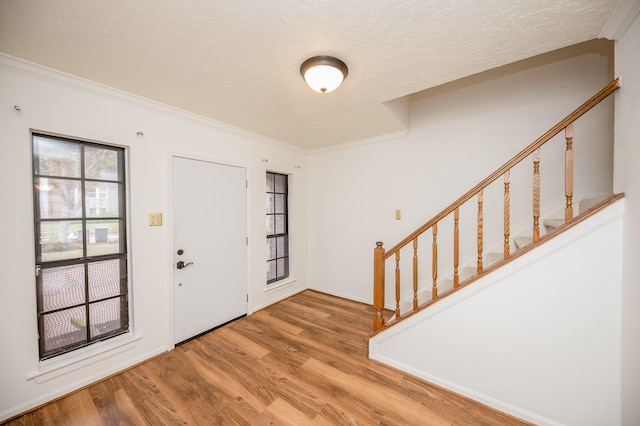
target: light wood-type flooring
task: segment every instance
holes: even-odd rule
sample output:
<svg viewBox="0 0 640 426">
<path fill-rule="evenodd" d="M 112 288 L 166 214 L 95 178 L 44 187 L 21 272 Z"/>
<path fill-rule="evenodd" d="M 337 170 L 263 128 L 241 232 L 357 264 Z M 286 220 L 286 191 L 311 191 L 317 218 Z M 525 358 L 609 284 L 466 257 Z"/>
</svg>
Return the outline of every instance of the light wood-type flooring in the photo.
<svg viewBox="0 0 640 426">
<path fill-rule="evenodd" d="M 525 423 L 477 403 L 367 358 L 367 339 L 371 333 L 374 311 L 371 306 L 308 290 L 186 343 L 173 350 L 12 420 L 9 425 L 317 425 L 521 425 Z"/>
</svg>

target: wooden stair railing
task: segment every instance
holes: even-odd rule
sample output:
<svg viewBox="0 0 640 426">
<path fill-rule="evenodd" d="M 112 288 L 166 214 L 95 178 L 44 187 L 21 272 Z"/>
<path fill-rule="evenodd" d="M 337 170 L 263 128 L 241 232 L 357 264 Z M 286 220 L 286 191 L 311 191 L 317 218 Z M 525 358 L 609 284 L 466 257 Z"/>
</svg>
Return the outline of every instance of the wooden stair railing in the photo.
<svg viewBox="0 0 640 426">
<path fill-rule="evenodd" d="M 383 242 L 377 242 L 374 251 L 374 291 L 373 304 L 376 312 L 373 323 L 374 333 L 387 325 L 384 317 L 385 301 L 385 261 L 391 257 L 395 259 L 395 323 L 403 318 L 460 289 L 462 284 L 459 271 L 460 251 L 460 238 L 459 225 L 460 207 L 473 198 L 477 196 L 477 254 L 476 277 L 484 272 L 483 253 L 483 201 L 485 188 L 502 176 L 504 183 L 504 223 L 503 227 L 504 239 L 503 260 L 510 258 L 511 219 L 510 214 L 510 171 L 533 153 L 533 221 L 532 232 L 533 244 L 540 242 L 540 147 L 564 130 L 566 143 L 565 156 L 565 225 L 573 221 L 573 134 L 575 121 L 619 88 L 621 84 L 620 78 L 616 78 L 587 101 L 498 169 L 404 239 L 387 251 L 383 247 Z M 438 223 L 451 214 L 453 215 L 453 288 L 445 294 L 439 294 L 437 281 L 438 275 Z M 418 237 L 430 229 L 432 230 L 432 279 L 431 300 L 419 306 L 418 299 Z M 400 261 L 400 250 L 413 243 L 413 291 L 412 310 L 407 314 L 401 312 Z"/>
</svg>

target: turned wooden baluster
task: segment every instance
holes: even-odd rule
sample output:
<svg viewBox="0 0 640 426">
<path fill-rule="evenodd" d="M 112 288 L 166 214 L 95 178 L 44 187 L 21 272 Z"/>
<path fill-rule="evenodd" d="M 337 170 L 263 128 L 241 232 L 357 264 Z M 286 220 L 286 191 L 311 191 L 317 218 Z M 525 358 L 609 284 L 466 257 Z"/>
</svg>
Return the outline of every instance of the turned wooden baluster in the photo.
<svg viewBox="0 0 640 426">
<path fill-rule="evenodd" d="M 540 209 L 540 174 L 539 170 L 540 154 L 540 147 L 534 151 L 533 156 L 534 171 L 533 178 L 533 242 L 538 242 L 540 237 L 539 223 Z"/>
<path fill-rule="evenodd" d="M 453 259 L 454 267 L 453 284 L 454 288 L 457 288 L 459 284 L 459 273 L 458 269 L 459 263 L 459 208 L 454 209 L 454 244 L 453 242 L 454 248 Z"/>
<path fill-rule="evenodd" d="M 416 237 L 413 241 L 413 310 L 416 310 L 418 306 L 418 258 L 417 254 L 418 244 L 418 238 Z"/>
<path fill-rule="evenodd" d="M 477 263 L 477 271 L 478 273 L 482 272 L 483 268 L 483 262 L 482 258 L 483 250 L 483 189 L 478 194 L 478 207 L 477 230 L 477 248 L 478 252 Z"/>
<path fill-rule="evenodd" d="M 400 316 L 400 265 L 399 267 L 400 259 L 400 252 L 396 250 L 395 256 L 396 266 L 395 271 L 395 275 L 396 305 L 395 314 L 397 320 Z"/>
<path fill-rule="evenodd" d="M 432 228 L 433 241 L 432 246 L 432 277 L 433 281 L 432 292 L 432 299 L 434 300 L 438 297 L 437 280 L 437 223 L 435 223 Z"/>
<path fill-rule="evenodd" d="M 572 148 L 573 128 L 572 123 L 620 87 L 620 79 L 616 79 L 537 139 L 531 144 L 437 215 L 408 236 L 392 249 L 393 253 L 409 244 L 413 240 L 449 214 L 454 211 L 454 286 L 458 287 L 459 282 L 458 267 L 458 248 L 459 244 L 458 229 L 458 206 L 468 201 L 477 193 L 481 199 L 481 190 L 505 174 L 505 198 L 508 202 L 508 171 L 514 166 L 533 154 L 534 163 L 533 190 L 533 241 L 538 242 L 540 238 L 539 222 L 540 210 L 540 174 L 539 170 L 540 152 L 540 147 L 564 130 L 569 143 L 565 159 L 568 165 L 567 169 L 571 171 L 565 185 L 567 200 L 566 207 L 572 209 L 573 187 L 573 155 Z M 374 306 L 376 310 L 376 317 L 374 321 L 374 329 L 378 329 L 384 325 L 383 309 L 384 305 L 384 264 L 385 252 L 381 243 L 377 243 L 375 255 L 374 278 Z M 479 246 L 478 267 L 482 269 L 482 216 L 480 199 L 479 220 Z M 506 245 L 510 231 L 508 221 L 505 220 L 505 254 L 507 249 Z M 510 212 L 504 217 L 508 219 Z"/>
<path fill-rule="evenodd" d="M 383 326 L 385 322 L 383 314 L 384 304 L 384 282 L 385 278 L 384 263 L 383 257 L 385 252 L 382 242 L 377 242 L 374 251 L 374 292 L 373 303 L 375 311 L 376 311 L 373 324 L 374 331 L 378 330 Z"/>
<path fill-rule="evenodd" d="M 504 176 L 504 248 L 503 253 L 504 259 L 508 258 L 510 254 L 510 194 L 509 190 L 510 184 L 510 172 L 508 169 Z"/>
<path fill-rule="evenodd" d="M 565 223 L 570 223 L 573 219 L 573 209 L 572 205 L 573 191 L 573 151 L 572 147 L 573 135 L 573 123 L 570 123 L 565 129 L 566 146 L 565 159 L 565 193 L 566 197 L 565 218 Z"/>
</svg>

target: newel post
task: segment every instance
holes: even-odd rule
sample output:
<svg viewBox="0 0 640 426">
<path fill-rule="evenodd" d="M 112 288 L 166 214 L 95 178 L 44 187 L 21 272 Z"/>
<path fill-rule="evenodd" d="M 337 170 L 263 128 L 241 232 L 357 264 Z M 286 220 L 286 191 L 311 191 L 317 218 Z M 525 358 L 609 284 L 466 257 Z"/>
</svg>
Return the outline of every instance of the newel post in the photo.
<svg viewBox="0 0 640 426">
<path fill-rule="evenodd" d="M 374 282 L 374 286 L 373 305 L 376 311 L 373 324 L 374 332 L 380 329 L 385 323 L 382 311 L 384 307 L 384 281 L 385 277 L 383 256 L 385 252 L 382 242 L 377 242 L 374 251 L 374 272 L 373 276 Z"/>
</svg>

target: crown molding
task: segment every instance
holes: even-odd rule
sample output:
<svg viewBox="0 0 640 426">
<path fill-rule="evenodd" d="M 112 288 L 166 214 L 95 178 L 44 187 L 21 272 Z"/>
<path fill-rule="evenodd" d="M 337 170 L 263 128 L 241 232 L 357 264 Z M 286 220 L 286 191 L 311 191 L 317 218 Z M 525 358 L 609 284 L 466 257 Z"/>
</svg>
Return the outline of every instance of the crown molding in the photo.
<svg viewBox="0 0 640 426">
<path fill-rule="evenodd" d="M 81 92 L 111 100 L 115 100 L 146 109 L 167 114 L 182 119 L 191 121 L 214 129 L 249 138 L 285 149 L 307 154 L 308 150 L 285 142 L 252 132 L 184 110 L 127 92 L 34 63 L 0 52 L 0 68 L 9 72 L 35 79 Z"/>
<path fill-rule="evenodd" d="M 310 154 L 314 154 L 340 150 L 347 149 L 370 144 L 389 141 L 394 139 L 403 138 L 407 136 L 409 130 L 403 130 L 397 132 L 353 141 L 317 148 L 311 149 L 307 152 Z"/>
<path fill-rule="evenodd" d="M 607 22 L 599 34 L 599 38 L 605 38 L 613 40 L 619 40 L 624 34 L 638 16 L 640 13 L 640 1 L 636 0 L 620 0 Z"/>
</svg>

